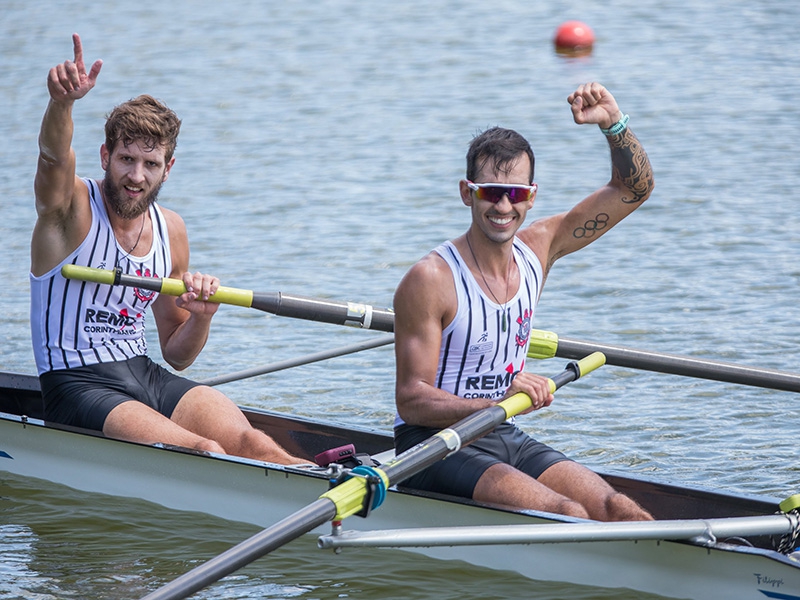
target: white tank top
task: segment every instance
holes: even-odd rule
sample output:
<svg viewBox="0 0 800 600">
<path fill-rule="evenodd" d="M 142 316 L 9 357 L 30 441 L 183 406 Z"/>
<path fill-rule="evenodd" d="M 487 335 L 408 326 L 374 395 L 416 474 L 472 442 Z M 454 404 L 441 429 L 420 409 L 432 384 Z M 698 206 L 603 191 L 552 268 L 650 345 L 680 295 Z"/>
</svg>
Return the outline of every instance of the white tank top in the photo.
<svg viewBox="0 0 800 600">
<path fill-rule="evenodd" d="M 98 186 L 94 180 L 83 179 L 89 190 L 92 219 L 90 231 L 79 247 L 49 272 L 39 277 L 30 274 L 31 298 L 31 326 L 34 355 L 39 374 L 49 371 L 122 360 L 146 354 L 145 325 L 145 311 L 158 295 L 154 292 L 126 286 L 120 287 L 66 279 L 61 274 L 61 267 L 66 263 L 105 269 L 121 268 L 123 273 L 151 277 L 169 276 L 173 268 L 166 222 L 158 206 L 154 204 L 149 210 L 153 231 L 151 250 L 143 257 L 129 256 L 116 240 Z"/>
<path fill-rule="evenodd" d="M 489 298 L 480 287 L 453 243 L 449 241 L 434 249 L 447 263 L 453 274 L 458 304 L 455 318 L 443 331 L 438 365 L 435 383 L 436 387 L 465 398 L 502 398 L 514 377 L 524 368 L 534 313 L 543 284 L 543 269 L 537 256 L 520 239 L 515 239 L 513 245 L 514 260 L 520 273 L 520 285 L 516 294 L 504 306 Z M 504 309 L 506 313 L 506 331 L 502 326 Z M 395 421 L 395 426 L 403 423 L 398 414 Z"/>
</svg>

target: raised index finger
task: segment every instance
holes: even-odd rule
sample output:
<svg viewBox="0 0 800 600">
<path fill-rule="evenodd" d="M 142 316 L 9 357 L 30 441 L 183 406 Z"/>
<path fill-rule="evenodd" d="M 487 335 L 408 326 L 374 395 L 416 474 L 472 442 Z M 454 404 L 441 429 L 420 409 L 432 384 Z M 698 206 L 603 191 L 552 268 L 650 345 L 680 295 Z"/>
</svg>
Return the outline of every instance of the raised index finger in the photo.
<svg viewBox="0 0 800 600">
<path fill-rule="evenodd" d="M 77 33 L 74 33 L 73 36 L 74 58 L 74 62 L 78 69 L 81 74 L 85 73 L 85 67 L 83 57 L 82 45 L 80 37 Z"/>
</svg>

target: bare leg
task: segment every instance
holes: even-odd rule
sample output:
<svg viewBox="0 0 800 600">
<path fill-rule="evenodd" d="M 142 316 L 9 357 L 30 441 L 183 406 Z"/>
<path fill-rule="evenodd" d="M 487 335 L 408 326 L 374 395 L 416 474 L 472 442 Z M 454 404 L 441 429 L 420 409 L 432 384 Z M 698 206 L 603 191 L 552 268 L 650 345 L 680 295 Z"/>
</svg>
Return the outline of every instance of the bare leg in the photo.
<svg viewBox="0 0 800 600">
<path fill-rule="evenodd" d="M 545 511 L 582 518 L 589 518 L 587 511 L 577 502 L 552 490 L 535 479 L 506 464 L 495 464 L 484 472 L 477 484 L 473 493 L 473 500 L 497 503 L 521 508 Z"/>
<path fill-rule="evenodd" d="M 586 510 L 592 519 L 603 521 L 626 521 L 653 520 L 652 516 L 629 497 L 616 491 L 601 477 L 589 469 L 575 462 L 563 461 L 550 466 L 538 479 L 539 482 L 558 493 L 579 502 Z"/>
<path fill-rule="evenodd" d="M 223 394 L 209 387 L 201 386 L 192 389 L 181 398 L 170 419 L 138 401 L 130 401 L 119 405 L 109 414 L 104 424 L 103 433 L 109 437 L 146 443 L 158 442 L 182 446 L 198 450 L 229 454 L 281 464 L 296 464 L 309 462 L 288 453 L 263 432 L 253 428 L 239 408 Z"/>
<path fill-rule="evenodd" d="M 173 413 L 171 419 L 183 428 L 206 438 L 215 440 L 230 454 L 282 464 L 292 464 L 309 463 L 310 461 L 293 456 L 287 452 L 265 433 L 252 427 L 240 409 L 228 398 L 216 389 L 206 386 L 200 386 L 190 390 L 181 399 Z"/>
<path fill-rule="evenodd" d="M 111 411 L 105 421 L 102 432 L 107 436 L 112 438 L 151 444 L 158 442 L 180 446 L 202 451 L 225 453 L 220 444 L 188 431 L 143 403 L 134 400 L 130 400 L 119 405 Z"/>
<path fill-rule="evenodd" d="M 652 516 L 631 499 L 615 490 L 597 474 L 577 463 L 569 461 L 562 461 L 550 467 L 536 480 L 506 464 L 494 464 L 480 478 L 473 493 L 473 500 L 498 503 L 520 508 L 538 510 L 582 518 L 588 518 L 601 521 L 625 521 L 652 520 Z"/>
</svg>

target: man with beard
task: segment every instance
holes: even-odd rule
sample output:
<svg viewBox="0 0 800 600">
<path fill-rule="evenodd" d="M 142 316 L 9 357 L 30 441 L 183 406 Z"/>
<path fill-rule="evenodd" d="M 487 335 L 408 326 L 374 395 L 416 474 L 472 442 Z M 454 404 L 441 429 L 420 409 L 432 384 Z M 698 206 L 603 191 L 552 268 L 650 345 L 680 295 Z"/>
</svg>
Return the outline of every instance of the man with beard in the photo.
<svg viewBox="0 0 800 600">
<path fill-rule="evenodd" d="M 98 430 L 110 437 L 146 443 L 158 442 L 286 464 L 306 462 L 289 454 L 264 433 L 253 428 L 233 402 L 217 390 L 177 376 L 147 358 L 144 330 L 146 310 L 152 307 L 164 359 L 178 371 L 191 365 L 205 344 L 217 303 L 204 302 L 219 288 L 219 279 L 206 274 L 188 273 L 189 249 L 186 227 L 179 215 L 156 204 L 159 188 L 168 179 L 181 122 L 172 110 L 146 94 L 116 107 L 108 116 L 100 155 L 105 177 L 100 182 L 76 176 L 76 158 L 72 146 L 72 106 L 94 87 L 103 63 L 98 60 L 86 72 L 81 41 L 77 34 L 73 36 L 74 59 L 51 68 L 47 82 L 50 99 L 43 118 L 39 138 L 40 151 L 34 187 L 38 217 L 31 241 L 31 322 L 34 351 L 44 399 L 46 420 Z M 64 279 L 61 274 L 63 264 L 74 264 L 148 276 L 181 278 L 189 290 L 177 299 L 132 287 L 117 288 Z"/>
</svg>

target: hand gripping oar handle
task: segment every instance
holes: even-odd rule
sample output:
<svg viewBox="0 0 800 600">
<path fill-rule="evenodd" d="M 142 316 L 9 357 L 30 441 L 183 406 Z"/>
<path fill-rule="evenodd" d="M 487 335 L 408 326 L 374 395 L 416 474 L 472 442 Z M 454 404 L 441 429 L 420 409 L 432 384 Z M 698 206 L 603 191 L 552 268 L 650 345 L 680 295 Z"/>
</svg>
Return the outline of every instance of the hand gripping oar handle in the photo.
<svg viewBox="0 0 800 600">
<path fill-rule="evenodd" d="M 379 468 L 369 468 L 370 474 L 377 479 L 387 488 L 408 478 L 488 433 L 507 419 L 524 411 L 531 407 L 531 398 L 523 393 L 518 393 L 493 406 L 476 412 L 448 428 L 443 430 L 385 463 Z M 352 478 L 322 495 L 333 501 L 337 509 L 335 520 L 340 520 L 365 509 L 370 510 L 379 506 L 363 507 L 363 501 L 368 492 L 368 477 Z M 605 357 L 600 353 L 594 353 L 579 361 L 570 363 L 564 371 L 549 380 L 551 392 L 605 364 Z M 382 498 L 380 493 L 376 499 Z"/>
<path fill-rule="evenodd" d="M 491 407 L 477 412 L 395 457 L 380 468 L 360 467 L 352 471 L 355 475 L 327 492 L 311 504 L 147 595 L 141 600 L 180 600 L 239 569 L 328 521 L 338 520 L 363 511 L 365 499 L 371 498 L 373 502 L 382 501 L 386 488 L 407 478 L 489 432 L 509 417 L 515 415 L 531 406 L 531 400 L 526 394 L 517 394 Z M 565 370 L 550 380 L 551 391 L 555 390 L 604 364 L 603 354 L 595 353 L 575 363 L 570 363 Z M 370 494 L 370 486 L 381 488 L 383 493 Z M 366 509 L 379 506 L 379 502 Z"/>
<path fill-rule="evenodd" d="M 248 290 L 221 286 L 207 301 L 258 309 L 275 315 L 390 332 L 394 330 L 394 313 L 389 309 L 378 309 L 368 305 L 350 302 L 341 302 L 290 295 L 278 292 L 268 293 L 258 293 Z M 182 280 L 168 278 L 146 277 L 122 273 L 120 269 L 106 270 L 69 264 L 63 266 L 61 272 L 65 278 L 110 285 L 121 285 L 145 289 L 173 296 L 180 296 L 188 290 Z"/>
<path fill-rule="evenodd" d="M 569 382 L 574 381 L 605 364 L 606 358 L 604 354 L 600 352 L 595 352 L 579 361 L 569 363 L 563 371 L 549 380 L 551 393 L 553 393 L 558 389 Z M 531 406 L 531 399 L 525 394 L 520 393 L 513 396 L 497 404 L 504 408 L 507 414 L 506 418 L 519 414 Z"/>
</svg>

